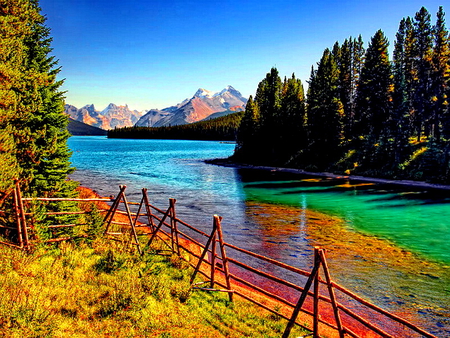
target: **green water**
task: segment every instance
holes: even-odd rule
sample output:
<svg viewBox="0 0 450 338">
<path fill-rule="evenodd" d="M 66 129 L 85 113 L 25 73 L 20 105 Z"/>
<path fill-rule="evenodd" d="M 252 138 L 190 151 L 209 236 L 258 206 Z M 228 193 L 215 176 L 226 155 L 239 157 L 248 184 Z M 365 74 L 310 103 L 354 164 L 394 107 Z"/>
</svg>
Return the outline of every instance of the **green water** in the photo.
<svg viewBox="0 0 450 338">
<path fill-rule="evenodd" d="M 72 162 L 77 169 L 71 177 L 107 196 L 118 193 L 118 184 L 126 184 L 128 200 L 138 201 L 141 188 L 148 188 L 151 203 L 161 207 L 166 206 L 170 197 L 177 198 L 177 216 L 207 233 L 211 230 L 213 214 L 222 216 L 225 241 L 302 268 L 310 268 L 312 260 L 312 246 L 318 243 L 329 250 L 329 264 L 335 280 L 390 311 L 405 314 L 414 322 L 441 337 L 450 336 L 450 191 L 410 189 L 387 185 L 363 185 L 359 182 L 351 182 L 256 170 L 227 168 L 204 163 L 205 159 L 229 157 L 233 152 L 235 145 L 219 142 L 170 140 L 123 140 L 100 137 L 71 137 L 68 144 L 73 151 Z M 320 219 L 333 216 L 336 218 L 318 230 L 306 215 L 311 210 L 318 213 L 314 217 Z"/>
<path fill-rule="evenodd" d="M 245 184 L 245 191 L 247 198 L 265 202 L 285 204 L 314 210 L 342 218 L 348 227 L 361 232 L 386 239 L 405 249 L 420 255 L 426 259 L 450 265 L 450 251 L 448 247 L 450 243 L 450 191 L 407 189 L 402 187 L 377 184 L 371 185 L 363 185 L 359 182 L 349 182 L 344 180 L 320 179 L 316 182 L 295 179 L 297 180 L 285 180 L 249 182 Z"/>
</svg>

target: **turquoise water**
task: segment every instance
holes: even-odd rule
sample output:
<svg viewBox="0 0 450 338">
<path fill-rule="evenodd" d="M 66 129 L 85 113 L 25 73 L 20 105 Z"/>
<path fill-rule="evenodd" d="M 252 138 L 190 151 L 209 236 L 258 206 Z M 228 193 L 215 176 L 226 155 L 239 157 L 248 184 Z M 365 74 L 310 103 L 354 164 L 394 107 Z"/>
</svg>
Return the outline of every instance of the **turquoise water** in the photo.
<svg viewBox="0 0 450 338">
<path fill-rule="evenodd" d="M 229 157 L 233 152 L 234 144 L 206 141 L 160 140 L 123 140 L 100 137 L 70 137 L 69 146 L 73 151 L 72 162 L 77 169 L 72 178 L 104 195 L 117 194 L 119 184 L 126 184 L 129 200 L 137 200 L 142 187 L 148 188 L 151 202 L 159 206 L 167 205 L 169 196 L 177 199 L 177 216 L 198 227 L 210 231 L 212 224 L 212 214 L 222 215 L 225 238 L 227 241 L 300 267 L 308 267 L 311 263 L 311 245 L 321 241 L 327 243 L 326 236 L 320 239 L 308 226 L 305 216 L 305 209 L 340 218 L 345 232 L 341 243 L 352 244 L 362 234 L 372 236 L 412 254 L 413 259 L 405 266 L 398 262 L 394 264 L 391 257 L 383 257 L 383 245 L 376 249 L 381 252 L 376 259 L 369 259 L 371 247 L 361 253 L 344 252 L 335 256 L 329 267 L 336 272 L 336 279 L 386 308 L 407 313 L 431 330 L 443 336 L 450 334 L 450 252 L 450 191 L 429 191 L 375 184 L 366 185 L 342 180 L 319 179 L 257 170 L 228 168 L 205 164 L 204 159 Z M 287 207 L 294 212 L 289 224 L 285 224 L 282 216 L 271 214 L 267 205 Z M 339 244 L 334 243 L 330 250 L 339 250 Z M 405 304 L 412 304 L 407 310 Z M 271 226 L 266 222 L 270 218 Z"/>
<path fill-rule="evenodd" d="M 247 182 L 245 189 L 247 198 L 273 203 L 286 204 L 311 209 L 342 218 L 351 229 L 389 240 L 393 242 L 400 247 L 420 255 L 425 259 L 431 260 L 450 265 L 450 251 L 448 247 L 450 240 L 450 191 L 432 190 L 413 190 L 402 187 L 377 184 L 373 185 L 359 185 L 354 181 L 352 185 L 343 180 L 320 179 L 316 182 L 307 182 L 299 180 Z"/>
</svg>

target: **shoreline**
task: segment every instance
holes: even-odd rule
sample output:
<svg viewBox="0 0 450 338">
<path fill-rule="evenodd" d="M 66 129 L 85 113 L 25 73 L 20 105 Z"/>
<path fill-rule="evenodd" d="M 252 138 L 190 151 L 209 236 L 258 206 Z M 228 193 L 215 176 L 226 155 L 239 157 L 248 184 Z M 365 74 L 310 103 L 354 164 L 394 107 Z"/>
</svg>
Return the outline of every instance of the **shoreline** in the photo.
<svg viewBox="0 0 450 338">
<path fill-rule="evenodd" d="M 336 174 L 325 172 L 314 172 L 306 171 L 301 169 L 255 165 L 235 162 L 227 158 L 219 158 L 217 159 L 209 159 L 204 161 L 205 163 L 219 166 L 236 168 L 237 169 L 250 169 L 267 171 L 311 176 L 338 179 L 345 179 L 354 181 L 375 183 L 384 184 L 395 185 L 425 189 L 446 190 L 450 190 L 450 185 L 429 183 L 421 181 L 384 179 L 372 177 L 354 175 Z"/>
</svg>

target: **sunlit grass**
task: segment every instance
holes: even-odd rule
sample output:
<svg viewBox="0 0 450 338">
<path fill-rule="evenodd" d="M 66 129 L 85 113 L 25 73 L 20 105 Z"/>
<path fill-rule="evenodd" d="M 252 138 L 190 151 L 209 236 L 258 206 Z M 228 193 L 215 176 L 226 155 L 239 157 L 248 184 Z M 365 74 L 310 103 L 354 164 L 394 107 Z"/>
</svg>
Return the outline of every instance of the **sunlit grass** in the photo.
<svg viewBox="0 0 450 338">
<path fill-rule="evenodd" d="M 64 243 L 56 248 L 45 247 L 36 249 L 33 253 L 27 253 L 0 245 L 0 335 L 4 337 L 279 337 L 286 326 L 286 322 L 244 301 L 229 302 L 227 294 L 190 290 L 189 280 L 192 270 L 185 262 L 174 256 L 153 255 L 150 249 L 142 258 L 119 243 L 98 239 L 88 245 Z"/>
</svg>

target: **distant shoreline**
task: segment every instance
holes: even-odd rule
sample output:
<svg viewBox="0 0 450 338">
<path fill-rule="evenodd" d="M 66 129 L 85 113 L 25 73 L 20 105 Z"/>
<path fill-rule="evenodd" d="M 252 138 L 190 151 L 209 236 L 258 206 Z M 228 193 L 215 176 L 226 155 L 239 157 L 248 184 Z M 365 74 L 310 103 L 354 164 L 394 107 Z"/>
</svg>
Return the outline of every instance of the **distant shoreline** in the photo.
<svg viewBox="0 0 450 338">
<path fill-rule="evenodd" d="M 235 162 L 227 158 L 219 158 L 217 159 L 211 159 L 205 160 L 205 163 L 210 164 L 227 167 L 232 167 L 240 169 L 252 169 L 283 173 L 300 174 L 311 176 L 332 178 L 375 183 L 397 185 L 421 188 L 424 189 L 450 190 L 450 185 L 436 184 L 421 181 L 403 180 L 394 180 L 352 175 L 336 174 L 325 172 L 311 172 L 300 169 L 254 165 Z"/>
</svg>

